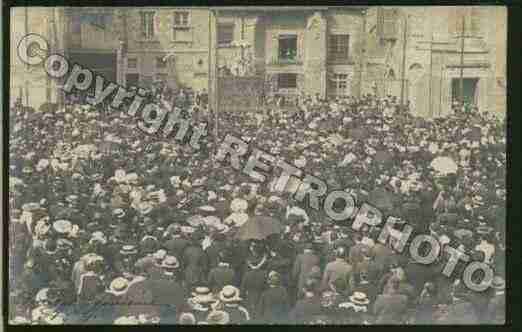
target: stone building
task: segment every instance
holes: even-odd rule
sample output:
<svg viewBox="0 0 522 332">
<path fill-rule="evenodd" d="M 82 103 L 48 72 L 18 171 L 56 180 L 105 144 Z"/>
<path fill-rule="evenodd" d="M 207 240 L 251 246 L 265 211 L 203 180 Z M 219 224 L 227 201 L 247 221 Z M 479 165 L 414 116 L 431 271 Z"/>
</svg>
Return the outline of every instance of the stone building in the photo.
<svg viewBox="0 0 522 332">
<path fill-rule="evenodd" d="M 10 14 L 10 98 L 11 106 L 19 97 L 24 105 L 40 105 L 48 100 L 56 102 L 57 95 L 52 91 L 56 91 L 57 83 L 49 78 L 39 66 L 31 66 L 26 64 L 21 61 L 17 54 L 18 50 L 18 45 L 25 35 L 32 33 L 39 34 L 48 40 L 52 52 L 62 52 L 64 47 L 63 42 L 64 30 L 64 17 L 58 9 L 51 7 L 12 7 Z"/>
<path fill-rule="evenodd" d="M 225 43 L 221 43 L 221 30 L 233 27 L 233 38 L 244 40 L 250 45 L 257 74 L 263 76 L 268 83 L 270 92 L 293 97 L 299 93 L 324 96 L 328 95 L 332 96 L 358 94 L 360 78 L 361 49 L 364 38 L 363 29 L 365 7 L 274 7 L 254 8 L 226 8 L 218 10 L 218 65 L 226 65 L 228 60 L 233 58 L 232 54 L 235 50 Z"/>
<path fill-rule="evenodd" d="M 463 94 L 466 100 L 473 101 L 483 110 L 505 113 L 506 23 L 506 10 L 502 7 L 365 7 L 292 6 L 266 7 L 250 6 L 246 7 L 85 7 L 31 8 L 30 29 L 48 36 L 70 58 L 121 84 L 148 87 L 156 79 L 165 80 L 174 88 L 182 86 L 200 90 L 212 88 L 213 77 L 229 70 L 237 75 L 258 77 L 264 81 L 266 92 L 292 98 L 298 94 L 327 96 L 358 95 L 365 93 L 401 96 L 412 103 L 417 114 L 428 117 L 448 114 L 452 101 L 460 96 L 460 70 L 463 70 Z M 23 8 L 14 8 L 12 15 L 12 44 L 23 31 Z M 14 75 L 12 85 L 20 86 L 21 75 Z"/>
<path fill-rule="evenodd" d="M 100 8 L 70 8 L 65 12 L 69 20 L 67 40 L 69 56 L 82 63 L 98 61 L 91 66 L 123 83 L 147 86 L 155 79 L 170 78 L 173 85 L 189 86 L 200 90 L 208 87 L 212 53 L 211 48 L 216 47 L 216 66 L 232 68 L 237 57 L 250 56 L 254 68 L 253 75 L 264 75 L 277 93 L 295 95 L 299 91 L 309 94 L 332 95 L 354 94 L 359 90 L 360 57 L 363 40 L 363 7 L 224 7 L 213 10 L 195 7 L 117 8 Z M 247 46 L 238 46 L 237 41 L 243 41 Z"/>
<path fill-rule="evenodd" d="M 405 80 L 404 95 L 413 105 L 418 115 L 430 117 L 447 115 L 450 111 L 452 102 L 460 99 L 460 76 L 462 68 L 463 83 L 463 99 L 477 105 L 481 111 L 494 112 L 502 117 L 506 112 L 506 68 L 507 12 L 505 7 L 480 6 L 472 7 L 437 7 L 371 7 L 368 13 L 368 58 L 365 91 L 372 91 L 371 87 L 377 85 L 380 94 L 401 96 L 401 80 Z"/>
</svg>

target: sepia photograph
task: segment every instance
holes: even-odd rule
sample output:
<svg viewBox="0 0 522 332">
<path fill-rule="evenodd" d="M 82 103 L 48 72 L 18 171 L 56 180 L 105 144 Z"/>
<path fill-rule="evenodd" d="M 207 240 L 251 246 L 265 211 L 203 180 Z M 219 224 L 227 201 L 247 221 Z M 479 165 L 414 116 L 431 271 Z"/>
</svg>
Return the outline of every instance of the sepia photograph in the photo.
<svg viewBox="0 0 522 332">
<path fill-rule="evenodd" d="M 5 151 L 7 219 L 4 223 L 7 323 L 14 325 L 506 325 L 506 274 L 507 79 L 507 6 L 237 6 L 193 7 L 169 6 L 88 7 L 26 6 L 3 7 L 9 22 L 8 70 L 3 77 L 8 83 L 8 110 L 4 111 Z"/>
</svg>

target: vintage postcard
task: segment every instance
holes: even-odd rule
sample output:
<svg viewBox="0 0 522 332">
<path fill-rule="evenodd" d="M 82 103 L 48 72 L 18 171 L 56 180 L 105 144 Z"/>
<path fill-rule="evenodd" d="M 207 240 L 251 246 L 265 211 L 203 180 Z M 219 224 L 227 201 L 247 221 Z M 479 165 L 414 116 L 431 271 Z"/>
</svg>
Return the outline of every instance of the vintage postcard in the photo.
<svg viewBox="0 0 522 332">
<path fill-rule="evenodd" d="M 119 325 L 285 324 L 396 325 L 505 324 L 506 272 L 506 76 L 507 8 L 499 6 L 396 6 L 240 6 L 236 7 L 10 7 L 10 64 L 9 137 L 8 304 L 10 325 L 112 324 Z"/>
</svg>

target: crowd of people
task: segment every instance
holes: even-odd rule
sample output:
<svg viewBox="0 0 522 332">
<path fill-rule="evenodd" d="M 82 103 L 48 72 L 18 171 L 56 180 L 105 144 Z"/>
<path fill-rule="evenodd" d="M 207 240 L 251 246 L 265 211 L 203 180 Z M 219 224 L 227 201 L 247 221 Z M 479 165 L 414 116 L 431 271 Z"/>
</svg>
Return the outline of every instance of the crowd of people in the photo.
<svg viewBox="0 0 522 332">
<path fill-rule="evenodd" d="M 456 104 L 451 115 L 429 120 L 415 116 L 393 96 L 366 95 L 360 97 L 322 99 L 317 96 L 301 98 L 298 109 L 291 111 L 269 104 L 260 113 L 219 111 L 219 136 L 232 132 L 251 144 L 326 180 L 330 189 L 347 190 L 355 197 L 357 206 L 369 201 L 387 216 L 393 216 L 415 227 L 416 232 L 428 234 L 492 266 L 496 274 L 487 290 L 479 293 L 465 288 L 460 264 L 450 278 L 441 273 L 449 257 L 443 253 L 432 265 L 422 265 L 393 249 L 393 237 L 383 244 L 376 239 L 381 229 L 376 226 L 354 233 L 349 222 L 336 223 L 325 214 L 296 201 L 289 188 L 279 191 L 272 183 L 262 184 L 214 158 L 215 139 L 210 133 L 198 151 L 169 137 L 149 136 L 135 128 L 135 120 L 120 112 L 73 103 L 63 106 L 45 104 L 37 110 L 17 103 L 10 111 L 9 180 L 10 233 L 9 237 L 10 291 L 9 315 L 12 324 L 470 324 L 505 323 L 505 285 L 506 123 L 490 114 Z M 442 174 L 430 163 L 439 156 L 451 158 L 457 166 L 454 172 Z M 266 234 L 247 226 L 261 217 L 281 225 Z M 199 119 L 215 119 L 205 106 L 199 107 Z M 182 105 L 190 116 L 198 108 L 184 100 Z M 211 120 L 207 132 L 214 133 Z"/>
</svg>

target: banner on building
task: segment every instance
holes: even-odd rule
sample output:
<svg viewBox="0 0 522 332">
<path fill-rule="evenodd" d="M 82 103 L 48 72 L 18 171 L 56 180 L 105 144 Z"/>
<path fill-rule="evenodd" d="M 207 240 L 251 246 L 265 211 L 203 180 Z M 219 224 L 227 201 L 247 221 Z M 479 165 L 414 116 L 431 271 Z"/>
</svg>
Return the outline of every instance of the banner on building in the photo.
<svg viewBox="0 0 522 332">
<path fill-rule="evenodd" d="M 256 76 L 254 77 L 237 77 L 232 76 L 228 77 L 219 77 L 218 82 L 218 102 L 220 111 L 226 111 L 230 110 L 235 111 L 243 111 L 256 110 L 261 105 L 263 96 L 264 86 L 264 82 L 262 78 Z"/>
</svg>

